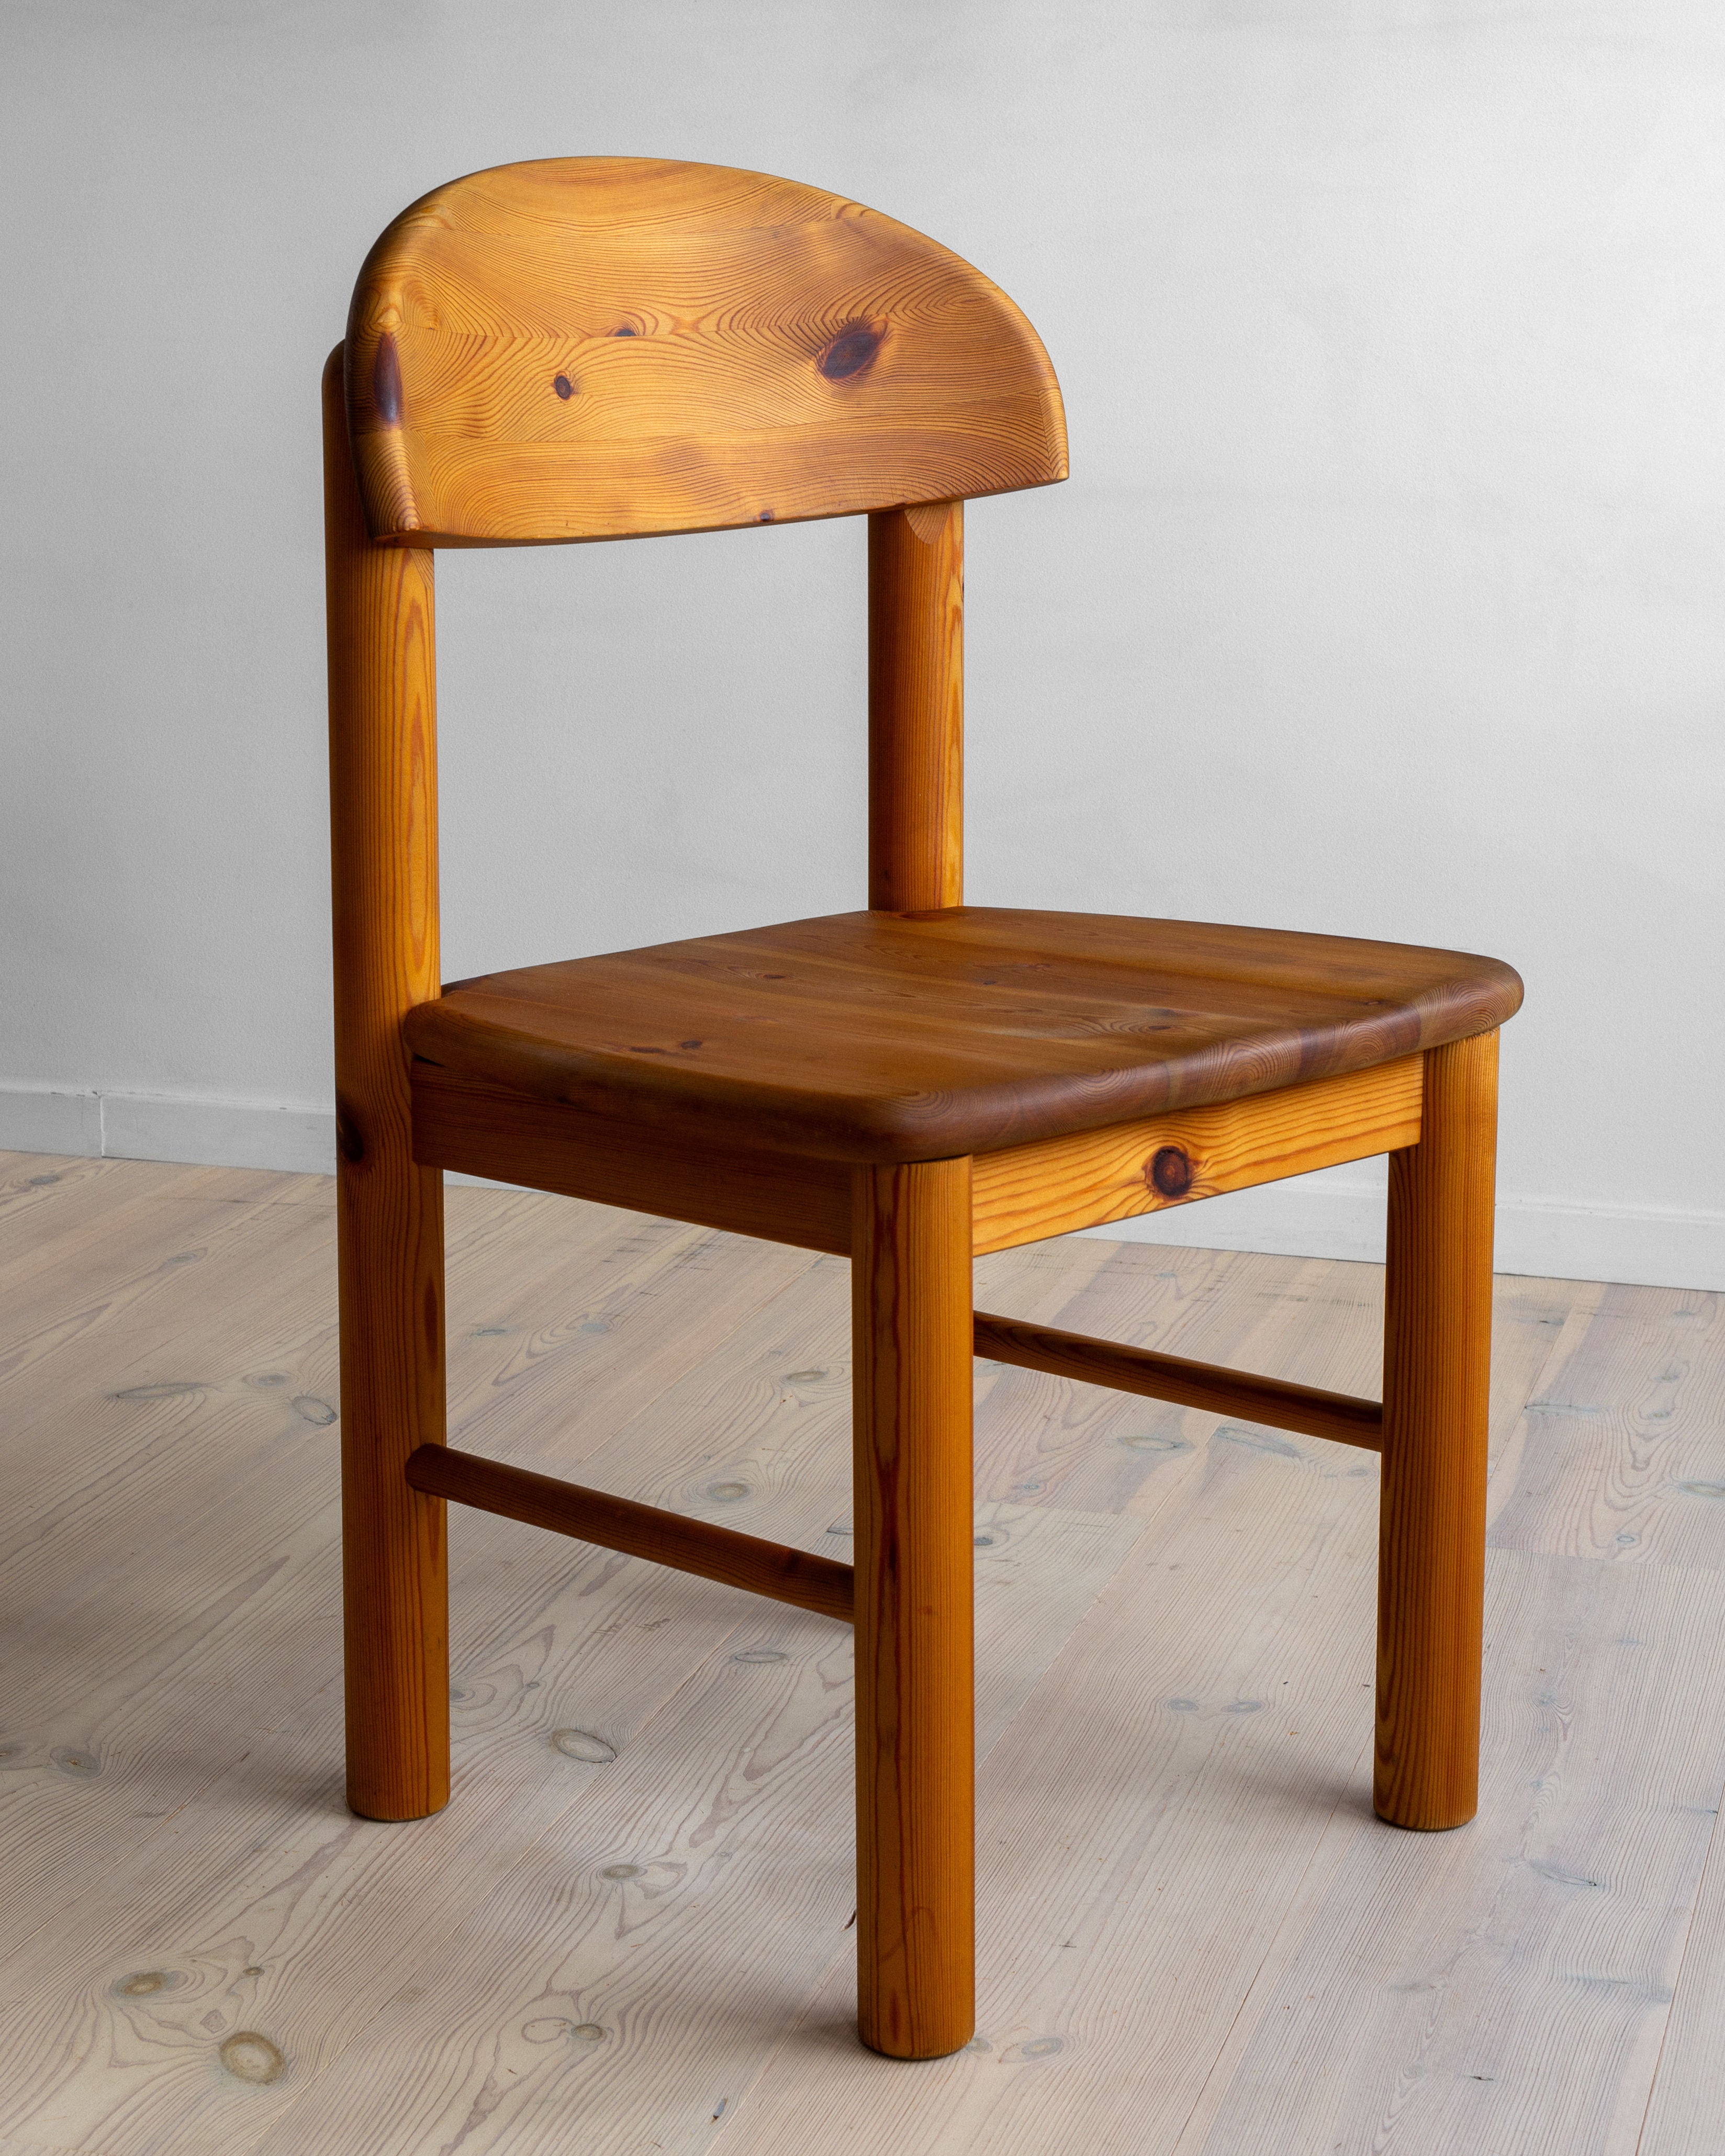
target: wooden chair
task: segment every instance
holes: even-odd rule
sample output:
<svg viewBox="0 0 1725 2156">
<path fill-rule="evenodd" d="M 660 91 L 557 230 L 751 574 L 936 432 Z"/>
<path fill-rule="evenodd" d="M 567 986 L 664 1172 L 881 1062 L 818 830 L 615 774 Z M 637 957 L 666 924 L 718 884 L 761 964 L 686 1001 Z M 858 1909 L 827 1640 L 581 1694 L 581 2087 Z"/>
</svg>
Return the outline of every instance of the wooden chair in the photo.
<svg viewBox="0 0 1725 2156">
<path fill-rule="evenodd" d="M 1495 961 L 1425 948 L 1168 921 L 966 907 L 960 891 L 963 500 L 1061 480 L 1067 468 L 1059 388 L 1035 332 L 986 277 L 916 232 L 834 195 L 751 172 L 635 160 L 567 159 L 501 167 L 439 188 L 396 219 L 370 252 L 325 380 L 349 1794 L 358 1813 L 396 1820 L 436 1811 L 449 1792 L 444 1501 L 452 1498 L 854 1621 L 856 1656 L 859 2012 L 863 2040 L 892 2056 L 936 2056 L 973 2031 L 972 1353 L 1383 1451 L 1375 1801 L 1383 1818 L 1409 1828 L 1454 1827 L 1476 1809 L 1497 1028 L 1520 1003 L 1517 976 Z M 436 548 L 618 538 L 869 514 L 869 910 L 439 985 L 432 568 Z M 445 1448 L 441 1177 L 449 1168 L 850 1256 L 854 1280 L 855 1564 L 852 1568 Z M 973 1312 L 971 1256 L 1023 1242 L 1387 1151 L 1391 1156 L 1383 1405 Z"/>
</svg>

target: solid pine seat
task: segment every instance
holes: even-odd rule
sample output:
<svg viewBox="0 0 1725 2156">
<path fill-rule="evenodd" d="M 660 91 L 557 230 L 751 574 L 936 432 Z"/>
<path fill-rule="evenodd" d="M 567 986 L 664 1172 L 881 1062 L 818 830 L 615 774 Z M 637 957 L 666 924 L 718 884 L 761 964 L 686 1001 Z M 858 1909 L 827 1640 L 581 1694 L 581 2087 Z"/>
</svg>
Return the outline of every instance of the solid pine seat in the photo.
<svg viewBox="0 0 1725 2156">
<path fill-rule="evenodd" d="M 348 1801 L 371 1819 L 424 1818 L 450 1796 L 446 1503 L 456 1501 L 815 1610 L 855 1628 L 858 2028 L 877 2051 L 922 2059 L 961 2048 L 974 2031 L 972 1358 L 977 1353 L 1382 1454 L 1374 1806 L 1397 1826 L 1452 1828 L 1473 1816 L 1477 1789 L 1497 1032 L 1521 998 L 1508 967 L 1441 950 L 1186 922 L 965 906 L 962 876 L 963 532 L 966 501 L 1065 478 L 1059 385 L 1034 330 L 990 280 L 925 235 L 836 194 L 757 173 L 652 160 L 565 158 L 496 168 L 441 187 L 398 217 L 369 253 L 324 378 Z M 869 517 L 868 910 L 440 984 L 434 574 L 436 551 L 736 529 L 850 514 Z M 779 1545 L 447 1445 L 442 1171 L 465 1171 L 842 1255 L 851 1265 L 854 1563 Z M 1384 1152 L 1389 1157 L 1381 1404 L 974 1311 L 973 1255 Z"/>
<path fill-rule="evenodd" d="M 901 1161 L 980 1153 L 1173 1110 L 1223 1102 L 1386 1063 L 1498 1025 L 1520 1003 L 1520 979 L 1499 962 L 1442 950 L 1286 932 L 1121 916 L 963 906 L 915 915 L 858 911 L 501 973 L 454 984 L 408 1016 L 405 1034 L 414 1056 L 448 1074 L 680 1136 L 852 1161 Z"/>
</svg>

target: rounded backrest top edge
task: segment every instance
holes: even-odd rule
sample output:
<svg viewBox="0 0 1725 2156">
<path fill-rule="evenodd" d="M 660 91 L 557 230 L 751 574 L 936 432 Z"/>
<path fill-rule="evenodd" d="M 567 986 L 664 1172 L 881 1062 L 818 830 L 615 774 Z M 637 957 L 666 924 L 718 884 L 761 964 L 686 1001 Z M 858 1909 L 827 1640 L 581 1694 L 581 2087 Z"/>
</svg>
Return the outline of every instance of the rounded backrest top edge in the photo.
<svg viewBox="0 0 1725 2156">
<path fill-rule="evenodd" d="M 1065 426 L 1058 384 L 1040 339 L 1014 302 L 980 271 L 924 234 L 839 195 L 757 172 L 660 159 L 557 158 L 490 168 L 438 187 L 398 215 L 368 252 L 352 296 L 345 351 L 347 407 L 362 496 L 374 537 L 497 545 L 628 536 L 826 516 L 1044 485 L 1066 476 Z"/>
</svg>

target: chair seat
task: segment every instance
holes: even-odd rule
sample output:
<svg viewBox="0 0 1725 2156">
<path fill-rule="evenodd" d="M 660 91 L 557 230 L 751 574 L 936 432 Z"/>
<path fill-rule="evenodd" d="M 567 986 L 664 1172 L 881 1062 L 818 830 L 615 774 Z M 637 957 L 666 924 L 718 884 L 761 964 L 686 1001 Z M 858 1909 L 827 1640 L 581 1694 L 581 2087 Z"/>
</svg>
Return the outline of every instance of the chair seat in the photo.
<svg viewBox="0 0 1725 2156">
<path fill-rule="evenodd" d="M 648 1125 L 677 1135 L 855 1161 L 936 1158 L 993 1150 L 1178 1108 L 1214 1103 L 1372 1065 L 1497 1026 L 1519 1007 L 1522 985 L 1512 968 L 1487 957 L 1375 942 L 1154 919 L 964 906 L 924 914 L 847 913 L 493 974 L 454 984 L 408 1016 L 406 1035 L 414 1055 L 461 1079 Z"/>
</svg>

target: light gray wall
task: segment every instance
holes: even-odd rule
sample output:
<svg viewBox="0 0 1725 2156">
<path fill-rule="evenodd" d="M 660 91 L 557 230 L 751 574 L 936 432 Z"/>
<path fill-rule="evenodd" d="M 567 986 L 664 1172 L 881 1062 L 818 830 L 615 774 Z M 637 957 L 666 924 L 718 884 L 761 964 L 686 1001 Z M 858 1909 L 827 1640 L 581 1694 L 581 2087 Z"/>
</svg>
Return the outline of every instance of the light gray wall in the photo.
<svg viewBox="0 0 1725 2156">
<path fill-rule="evenodd" d="M 1512 958 L 1530 992 L 1505 1041 L 1502 1265 L 1725 1286 L 1719 734 L 1725 651 L 1725 17 L 1697 0 L 642 0 L 12 2 L 0 18 L 5 658 L 0 1142 L 278 1162 L 324 1158 L 330 1076 L 316 377 L 367 244 L 398 208 L 445 177 L 513 157 L 595 151 L 674 155 L 775 170 L 850 193 L 934 233 L 1003 282 L 1040 327 L 1066 390 L 1075 476 L 1065 488 L 979 505 L 970 513 L 970 895 L 978 901 L 1170 913 L 1449 943 Z M 850 523 L 645 545 L 441 559 L 447 969 L 450 973 L 856 904 L 862 888 L 862 530 Z M 1322 1250 L 1370 1247 L 1368 1172 L 1200 1209 L 1164 1231 Z"/>
</svg>

